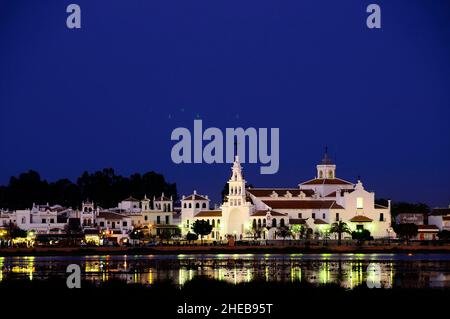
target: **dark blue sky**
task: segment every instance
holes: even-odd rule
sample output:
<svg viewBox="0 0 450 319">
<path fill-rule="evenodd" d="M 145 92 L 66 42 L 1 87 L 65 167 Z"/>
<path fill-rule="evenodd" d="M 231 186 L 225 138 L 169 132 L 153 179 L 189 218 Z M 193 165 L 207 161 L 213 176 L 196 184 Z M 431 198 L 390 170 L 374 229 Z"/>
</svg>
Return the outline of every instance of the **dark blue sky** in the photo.
<svg viewBox="0 0 450 319">
<path fill-rule="evenodd" d="M 354 181 L 359 174 L 367 188 L 376 191 L 377 197 L 426 202 L 433 206 L 450 204 L 450 1 L 408 0 L 387 1 L 333 0 L 328 1 L 204 0 L 59 0 L 0 0 L 0 184 L 6 184 L 11 176 L 33 168 L 50 181 L 63 177 L 76 178 L 82 171 L 113 167 L 119 174 L 156 170 L 178 185 L 180 193 L 190 193 L 194 188 L 217 199 L 230 171 L 230 165 L 175 165 L 170 161 L 171 131 L 180 126 L 191 128 L 196 117 L 202 118 L 205 126 L 228 127 L 280 127 L 280 172 L 275 175 L 259 175 L 259 164 L 244 166 L 247 180 L 255 186 L 293 186 L 314 176 L 316 163 L 321 159 L 324 145 L 328 145 L 332 156 L 337 161 L 337 176 Z M 82 10 L 82 30 L 67 30 L 65 8 L 70 3 L 78 3 Z M 368 3 L 379 3 L 382 9 L 382 30 L 369 30 L 365 24 Z"/>
</svg>

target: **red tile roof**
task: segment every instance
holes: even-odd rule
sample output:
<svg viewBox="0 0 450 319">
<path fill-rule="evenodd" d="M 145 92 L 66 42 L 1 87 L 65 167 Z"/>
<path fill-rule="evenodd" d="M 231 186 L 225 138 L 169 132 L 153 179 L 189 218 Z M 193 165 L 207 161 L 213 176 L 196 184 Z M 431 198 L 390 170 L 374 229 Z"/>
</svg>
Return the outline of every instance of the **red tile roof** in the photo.
<svg viewBox="0 0 450 319">
<path fill-rule="evenodd" d="M 315 179 L 314 179 L 301 183 L 301 185 L 353 185 L 353 183 L 337 178 L 331 179 L 321 179 L 317 178 Z"/>
<path fill-rule="evenodd" d="M 220 210 L 204 210 L 206 211 L 201 211 L 194 216 L 196 217 L 221 217 L 222 215 L 222 211 Z"/>
<path fill-rule="evenodd" d="M 340 190 L 341 192 L 341 196 L 345 195 L 342 193 L 350 193 L 354 191 L 353 189 L 344 189 Z M 324 197 L 336 197 L 336 191 L 335 191 L 331 193 L 330 193 Z"/>
<path fill-rule="evenodd" d="M 294 196 L 298 197 L 301 191 L 302 192 L 304 193 L 306 197 L 310 197 L 314 194 L 314 190 L 301 190 L 298 188 L 248 188 L 247 191 L 251 194 L 256 197 L 270 197 L 273 193 L 274 191 L 280 197 L 284 197 L 287 193 L 288 191 L 294 198 Z"/>
<path fill-rule="evenodd" d="M 99 212 L 97 218 L 112 219 L 121 219 L 125 217 L 126 216 L 110 212 Z"/>
<path fill-rule="evenodd" d="M 294 219 L 289 219 L 289 224 L 296 225 L 302 224 L 306 224 L 306 219 L 303 219 L 298 218 Z"/>
<path fill-rule="evenodd" d="M 327 200 L 266 200 L 262 202 L 273 209 L 331 209 L 329 208 L 336 209 L 343 209 L 343 207 L 335 203 L 335 201 Z"/>
<path fill-rule="evenodd" d="M 264 218 L 267 214 L 268 210 L 259 210 L 255 212 L 251 215 L 251 217 L 264 216 Z M 270 211 L 271 216 L 285 216 L 287 215 L 279 212 L 273 211 Z"/>
<path fill-rule="evenodd" d="M 418 225 L 418 231 L 429 231 L 438 232 L 439 230 L 439 228 L 437 226 L 433 225 Z"/>
<path fill-rule="evenodd" d="M 350 222 L 371 222 L 374 221 L 370 218 L 366 216 L 361 215 L 357 215 L 350 219 Z"/>
</svg>

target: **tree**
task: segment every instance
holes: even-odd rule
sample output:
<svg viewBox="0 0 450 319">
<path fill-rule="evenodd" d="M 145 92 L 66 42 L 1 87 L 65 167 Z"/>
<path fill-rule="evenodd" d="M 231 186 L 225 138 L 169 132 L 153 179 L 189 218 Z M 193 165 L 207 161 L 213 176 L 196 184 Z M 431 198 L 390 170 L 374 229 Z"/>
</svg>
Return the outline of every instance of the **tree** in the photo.
<svg viewBox="0 0 450 319">
<path fill-rule="evenodd" d="M 137 228 L 132 231 L 131 231 L 129 235 L 130 239 L 135 240 L 142 240 L 145 236 L 145 234 L 143 230 Z"/>
<path fill-rule="evenodd" d="M 206 236 L 210 234 L 212 230 L 213 227 L 205 220 L 197 220 L 193 223 L 192 228 L 193 232 L 198 235 L 199 235 L 201 239 L 201 243 L 203 244 L 203 236 Z"/>
<path fill-rule="evenodd" d="M 178 199 L 177 193 L 176 184 L 166 182 L 164 176 L 153 171 L 142 174 L 137 173 L 133 174 L 129 177 L 124 177 L 116 174 L 112 168 L 106 168 L 92 173 L 85 172 L 77 179 L 75 183 L 65 178 L 50 183 L 42 179 L 38 172 L 31 170 L 21 174 L 17 177 L 11 177 L 8 186 L 0 186 L 0 208 L 6 208 L 14 210 L 30 208 L 33 203 L 39 204 L 43 203 L 56 204 L 74 208 L 79 207 L 82 200 L 88 199 L 94 199 L 99 206 L 106 207 L 114 207 L 120 201 L 132 194 L 139 198 L 143 198 L 146 194 L 148 197 L 159 196 L 163 191 L 166 196 L 172 196 L 175 201 Z"/>
<path fill-rule="evenodd" d="M 252 236 L 254 240 L 261 237 L 262 228 L 254 225 L 252 225 L 247 231 L 248 234 Z"/>
<path fill-rule="evenodd" d="M 440 231 L 437 235 L 440 240 L 446 241 L 450 240 L 450 231 L 448 230 L 444 230 Z"/>
<path fill-rule="evenodd" d="M 21 229 L 14 223 L 10 222 L 8 226 L 7 235 L 8 238 L 10 239 L 19 238 L 23 238 L 27 237 L 27 231 Z"/>
<path fill-rule="evenodd" d="M 161 240 L 162 241 L 166 240 L 167 242 L 172 239 L 172 238 L 180 235 L 180 229 L 178 228 L 174 228 L 176 229 L 163 229 L 160 234 L 159 237 Z"/>
<path fill-rule="evenodd" d="M 341 221 L 336 221 L 338 222 L 333 223 L 330 228 L 330 233 L 337 233 L 338 235 L 338 245 L 341 245 L 342 235 L 343 233 L 351 234 L 351 231 L 349 227 L 346 223 Z"/>
<path fill-rule="evenodd" d="M 64 228 L 64 230 L 67 236 L 67 244 L 70 245 L 77 246 L 75 245 L 79 244 L 80 238 L 81 233 L 82 235 L 82 230 L 79 218 L 69 218 L 67 223 Z"/>
<path fill-rule="evenodd" d="M 418 235 L 418 226 L 412 223 L 405 223 L 403 224 L 395 224 L 393 228 L 397 235 L 401 238 L 405 239 L 407 243 L 408 243 L 410 239 Z"/>
<path fill-rule="evenodd" d="M 357 240 L 358 244 L 359 245 L 360 245 L 365 241 L 373 240 L 373 238 L 371 235 L 370 231 L 366 229 L 356 229 L 358 230 L 354 231 L 351 233 L 352 237 L 353 240 Z"/>
<path fill-rule="evenodd" d="M 294 236 L 298 235 L 298 238 L 301 239 L 305 236 L 307 230 L 307 226 L 306 225 L 302 225 L 296 224 L 291 226 L 291 231 Z"/>
<path fill-rule="evenodd" d="M 189 243 L 198 239 L 198 235 L 194 233 L 188 232 L 186 235 L 186 239 L 188 242 Z"/>
<path fill-rule="evenodd" d="M 286 238 L 291 236 L 292 234 L 291 230 L 287 227 L 280 227 L 276 230 L 275 235 L 278 237 L 282 237 L 284 242 Z"/>
</svg>

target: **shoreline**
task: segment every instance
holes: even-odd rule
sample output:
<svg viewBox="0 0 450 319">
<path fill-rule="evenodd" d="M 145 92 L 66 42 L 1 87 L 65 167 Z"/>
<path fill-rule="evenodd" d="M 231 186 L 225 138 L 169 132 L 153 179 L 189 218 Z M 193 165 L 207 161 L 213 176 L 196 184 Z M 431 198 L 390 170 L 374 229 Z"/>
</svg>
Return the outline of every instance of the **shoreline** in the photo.
<svg viewBox="0 0 450 319">
<path fill-rule="evenodd" d="M 418 245 L 385 246 L 381 247 L 377 246 L 348 246 L 318 247 L 312 246 L 308 247 L 300 246 L 200 246 L 170 246 L 148 247 L 46 247 L 24 248 L 0 248 L 0 257 L 21 256 L 53 256 L 72 255 L 81 256 L 104 255 L 168 255 L 185 254 L 189 255 L 204 254 L 290 254 L 299 253 L 304 254 L 333 253 L 337 254 L 342 253 L 425 253 L 450 253 L 450 244 L 439 246 L 416 246 Z"/>
</svg>

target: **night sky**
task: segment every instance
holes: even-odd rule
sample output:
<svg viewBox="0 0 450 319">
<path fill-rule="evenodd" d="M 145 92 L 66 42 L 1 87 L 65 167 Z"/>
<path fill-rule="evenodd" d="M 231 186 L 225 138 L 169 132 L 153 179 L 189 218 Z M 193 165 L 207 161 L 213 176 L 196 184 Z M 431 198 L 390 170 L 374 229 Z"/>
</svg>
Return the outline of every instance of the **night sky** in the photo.
<svg viewBox="0 0 450 319">
<path fill-rule="evenodd" d="M 367 189 L 376 191 L 376 196 L 400 201 L 425 202 L 433 206 L 447 206 L 450 202 L 450 1 L 427 0 L 367 1 L 355 0 L 331 1 L 203 0 L 0 0 L 0 184 L 8 184 L 9 177 L 31 169 L 37 170 L 49 182 L 64 177 L 74 179 L 83 172 L 111 167 L 123 175 L 154 170 L 165 175 L 168 181 L 177 183 L 180 194 L 188 194 L 195 189 L 218 200 L 223 186 L 230 174 L 230 164 L 173 164 L 170 157 L 172 130 L 177 127 L 193 128 L 193 119 L 202 118 L 204 127 L 280 127 L 280 171 L 274 175 L 259 175 L 260 164 L 244 165 L 247 181 L 255 186 L 293 186 L 313 177 L 326 145 L 337 166 L 337 176 L 354 182 L 359 174 Z M 366 26 L 366 5 L 377 2 L 382 8 L 382 29 L 370 31 Z M 66 26 L 66 6 L 71 3 L 80 4 L 82 12 L 82 29 L 70 31 Z"/>
</svg>

